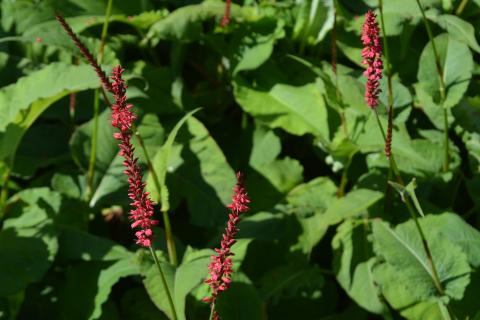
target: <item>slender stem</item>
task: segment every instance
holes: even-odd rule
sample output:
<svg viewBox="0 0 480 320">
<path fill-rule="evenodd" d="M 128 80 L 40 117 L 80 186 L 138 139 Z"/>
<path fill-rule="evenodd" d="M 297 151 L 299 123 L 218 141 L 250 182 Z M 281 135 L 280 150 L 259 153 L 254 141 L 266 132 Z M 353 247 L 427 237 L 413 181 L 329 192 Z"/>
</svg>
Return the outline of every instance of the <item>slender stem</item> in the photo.
<svg viewBox="0 0 480 320">
<path fill-rule="evenodd" d="M 443 295 L 444 291 L 435 265 L 431 253 L 429 246 L 422 228 L 419 222 L 416 214 L 412 206 L 408 197 L 405 197 L 405 203 L 408 210 L 411 216 L 415 223 L 417 229 L 421 238 L 423 247 L 430 265 L 432 272 L 432 278 L 433 282 L 439 293 L 439 294 Z M 390 163 L 397 180 L 401 185 L 405 185 L 404 183 L 397 165 L 392 151 L 390 159 Z M 385 133 L 377 112 L 375 109 L 375 113 L 380 130 L 385 141 L 386 139 Z"/>
<path fill-rule="evenodd" d="M 105 20 L 103 26 L 101 35 L 101 39 L 99 51 L 99 58 L 98 63 L 101 64 L 103 60 L 105 43 L 108 31 L 109 22 L 111 14 L 113 2 L 113 0 L 109 0 L 107 6 L 105 16 Z"/>
<path fill-rule="evenodd" d="M 351 157 L 348 161 L 348 162 L 343 169 L 343 170 L 339 187 L 337 193 L 337 197 L 343 197 L 345 194 L 345 188 L 348 181 L 348 170 L 350 166 L 352 160 Z"/>
<path fill-rule="evenodd" d="M 98 129 L 99 105 L 100 102 L 99 99 L 100 96 L 97 88 L 94 93 L 93 116 L 94 121 L 93 124 L 92 142 L 91 146 L 89 163 L 87 175 L 87 198 L 90 199 L 93 194 L 93 183 L 96 161 L 97 152 L 98 136 Z M 110 18 L 112 8 L 113 0 L 109 0 L 107 6 L 105 15 L 105 19 L 103 25 L 100 44 L 98 55 L 98 63 L 100 66 L 103 60 L 105 43 L 108 31 L 108 26 Z"/>
<path fill-rule="evenodd" d="M 337 50 L 337 19 L 336 4 L 336 0 L 333 3 L 333 7 L 334 13 L 333 11 L 334 18 L 331 39 L 331 53 L 332 57 L 331 60 L 332 70 L 334 75 L 335 81 L 335 87 L 337 102 L 340 102 L 341 98 L 341 94 L 339 88 L 338 80 L 337 65 L 337 57 L 338 59 Z M 348 137 L 348 130 L 345 116 L 345 112 L 343 110 L 339 110 L 341 123 L 342 128 L 346 137 Z"/>
<path fill-rule="evenodd" d="M 463 12 L 463 11 L 468 3 L 469 0 L 462 0 L 462 1 L 457 8 L 456 12 L 454 13 L 458 16 L 460 16 Z"/>
<path fill-rule="evenodd" d="M 177 266 L 178 262 L 175 244 L 171 228 L 168 212 L 166 211 L 162 211 L 165 229 L 166 240 L 170 263 L 175 266 Z M 144 142 L 141 136 L 137 130 L 135 130 L 135 135 L 144 153 L 150 173 L 152 176 L 154 184 L 159 195 L 161 191 L 159 180 L 150 158 Z"/>
<path fill-rule="evenodd" d="M 10 175 L 10 168 L 7 168 L 5 174 L 4 172 L 3 181 L 2 187 L 0 193 L 0 218 L 4 216 L 4 212 L 5 206 L 8 196 L 8 186 Z"/>
<path fill-rule="evenodd" d="M 98 125 L 99 103 L 100 105 L 99 96 L 99 91 L 97 88 L 94 92 L 94 98 L 93 111 L 94 115 L 93 120 L 93 129 L 92 136 L 90 153 L 89 164 L 87 175 L 87 198 L 90 199 L 93 195 L 93 184 L 95 169 L 97 149 L 98 137 Z"/>
<path fill-rule="evenodd" d="M 380 21 L 381 23 L 383 43 L 384 52 L 387 77 L 388 103 L 387 110 L 389 122 L 389 127 L 393 122 L 393 97 L 392 74 L 392 69 L 386 32 L 383 9 L 383 1 L 379 0 Z M 390 205 L 389 201 L 392 199 L 389 195 L 391 191 L 391 187 L 387 182 L 386 193 L 386 197 L 385 208 L 389 207 Z M 392 162 L 390 161 L 389 177 L 391 175 L 392 167 Z M 387 140 L 385 136 L 385 142 L 387 145 Z M 390 136 L 390 144 L 392 138 Z M 391 127 L 389 132 L 392 132 Z M 378 114 L 377 117 L 378 120 Z"/>
<path fill-rule="evenodd" d="M 209 320 L 213 320 L 213 318 L 215 311 L 215 305 L 213 302 L 211 305 L 210 311 Z"/>
<path fill-rule="evenodd" d="M 167 211 L 162 211 L 165 229 L 167 248 L 169 254 L 169 258 L 171 262 L 174 266 L 177 266 L 178 264 L 176 249 L 171 228 L 170 220 L 169 219 L 169 215 Z"/>
<path fill-rule="evenodd" d="M 152 256 L 154 260 L 160 275 L 161 276 L 162 284 L 167 295 L 168 302 L 171 309 L 173 320 L 177 320 L 177 316 L 174 303 L 173 302 L 172 296 L 168 287 L 168 286 L 165 275 L 162 269 L 161 265 L 155 252 L 152 246 L 149 246 L 149 249 Z"/>
<path fill-rule="evenodd" d="M 445 86 L 443 69 L 441 65 L 440 57 L 435 44 L 433 34 L 426 16 L 424 9 L 421 4 L 420 0 L 416 0 L 418 6 L 422 14 L 422 16 L 427 32 L 430 41 L 432 45 L 432 49 L 434 54 L 436 68 L 439 80 L 440 88 L 439 87 L 441 99 L 442 105 L 445 100 L 446 96 L 446 86 Z M 445 139 L 444 146 L 445 144 L 444 151 L 445 151 L 444 156 L 443 171 L 446 172 L 448 171 L 450 158 L 449 155 L 448 117 L 448 112 L 445 108 L 443 113 L 444 117 L 444 129 Z"/>
</svg>

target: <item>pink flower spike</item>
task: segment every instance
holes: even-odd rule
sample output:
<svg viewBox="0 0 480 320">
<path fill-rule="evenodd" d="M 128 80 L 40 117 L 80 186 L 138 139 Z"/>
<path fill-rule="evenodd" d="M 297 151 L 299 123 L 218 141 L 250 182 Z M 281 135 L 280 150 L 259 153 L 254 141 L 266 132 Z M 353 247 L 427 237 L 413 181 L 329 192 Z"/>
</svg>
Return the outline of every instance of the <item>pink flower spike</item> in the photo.
<svg viewBox="0 0 480 320">
<path fill-rule="evenodd" d="M 154 214 L 153 205 L 148 193 L 144 191 L 145 185 L 141 169 L 137 163 L 138 161 L 134 154 L 134 149 L 131 143 L 132 134 L 131 129 L 136 116 L 131 111 L 132 105 L 126 103 L 126 85 L 122 77 L 123 69 L 119 66 L 113 69 L 112 76 L 112 90 L 115 98 L 115 102 L 112 106 L 111 124 L 120 130 L 113 135 L 115 139 L 120 141 L 119 147 L 120 151 L 119 154 L 125 158 L 123 163 L 126 168 L 124 171 L 128 178 L 129 188 L 128 196 L 132 200 L 131 204 L 130 219 L 132 220 L 131 227 L 141 229 L 135 232 L 135 236 L 137 237 L 136 244 L 145 247 L 150 247 L 152 244 L 153 232 L 151 226 L 158 224 L 157 220 L 152 219 Z"/>
<path fill-rule="evenodd" d="M 232 203 L 227 206 L 230 211 L 227 226 L 220 242 L 220 248 L 215 249 L 216 254 L 211 256 L 211 262 L 208 266 L 210 277 L 204 282 L 209 285 L 212 291 L 211 296 L 203 299 L 203 301 L 211 304 L 211 308 L 214 308 L 219 293 L 228 289 L 231 282 L 231 276 L 233 264 L 231 257 L 233 254 L 230 249 L 234 244 L 236 242 L 235 237 L 239 230 L 238 225 L 240 218 L 240 214 L 248 211 L 250 200 L 243 182 L 243 177 L 239 171 L 236 176 L 237 178 L 237 182 L 234 188 L 234 193 L 232 197 Z M 218 313 L 214 310 L 213 319 L 219 319 Z"/>
<path fill-rule="evenodd" d="M 382 47 L 381 47 L 379 34 L 380 32 L 375 13 L 369 10 L 365 16 L 365 21 L 363 25 L 361 39 L 363 43 L 364 47 L 362 51 L 362 64 L 366 64 L 367 68 L 364 73 L 365 77 L 367 78 L 365 94 L 365 101 L 371 109 L 375 109 L 378 105 L 378 96 L 381 91 L 380 87 L 380 80 L 382 77 L 383 64 L 382 59 Z"/>
</svg>

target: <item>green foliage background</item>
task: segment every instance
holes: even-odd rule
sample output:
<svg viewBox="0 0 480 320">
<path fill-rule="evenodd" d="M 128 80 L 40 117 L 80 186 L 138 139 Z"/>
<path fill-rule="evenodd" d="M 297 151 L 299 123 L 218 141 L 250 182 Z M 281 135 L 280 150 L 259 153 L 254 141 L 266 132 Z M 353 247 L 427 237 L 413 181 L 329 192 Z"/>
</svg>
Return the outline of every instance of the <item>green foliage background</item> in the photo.
<svg viewBox="0 0 480 320">
<path fill-rule="evenodd" d="M 237 169 L 245 172 L 247 189 L 252 200 L 251 212 L 243 217 L 234 256 L 233 286 L 219 298 L 218 309 L 222 319 L 452 319 L 480 319 L 480 232 L 480 130 L 479 59 L 480 1 L 422 0 L 440 55 L 447 95 L 443 102 L 433 54 L 416 0 L 384 0 L 385 25 L 393 71 L 394 109 L 393 152 L 405 181 L 416 179 L 415 194 L 426 216 L 420 219 L 445 293 L 437 293 L 421 240 L 401 198 L 412 196 L 413 183 L 407 191 L 388 187 L 389 165 L 383 153 L 384 143 L 373 114 L 364 103 L 360 33 L 365 11 L 378 8 L 377 0 L 234 0 L 231 23 L 224 29 L 218 25 L 226 7 L 222 1 L 156 0 L 114 0 L 102 65 L 108 72 L 119 63 L 126 69 L 129 98 L 139 116 L 138 131 L 157 172 L 166 178 L 170 202 L 154 188 L 143 149 L 134 141 L 153 197 L 168 208 L 180 262 L 177 268 L 169 264 L 162 221 L 154 238 L 181 319 L 208 319 L 208 306 L 200 300 L 209 294 L 206 286 L 207 266 L 223 230 Z M 91 193 L 87 189 L 86 177 L 92 141 L 94 91 L 101 84 L 54 19 L 53 11 L 60 11 L 93 52 L 98 53 L 107 0 L 0 0 L 0 181 L 2 186 L 0 224 L 0 319 L 168 319 L 171 315 L 159 277 L 147 251 L 134 246 L 133 231 L 129 228 L 127 186 L 104 99 L 100 99 L 98 143 Z M 443 109 L 448 113 L 451 164 L 444 170 Z M 381 122 L 386 126 L 386 83 L 383 79 L 379 110 Z M 332 70 L 333 46 L 337 53 L 337 76 Z M 201 107 L 179 126 L 175 126 L 187 113 Z"/>
</svg>

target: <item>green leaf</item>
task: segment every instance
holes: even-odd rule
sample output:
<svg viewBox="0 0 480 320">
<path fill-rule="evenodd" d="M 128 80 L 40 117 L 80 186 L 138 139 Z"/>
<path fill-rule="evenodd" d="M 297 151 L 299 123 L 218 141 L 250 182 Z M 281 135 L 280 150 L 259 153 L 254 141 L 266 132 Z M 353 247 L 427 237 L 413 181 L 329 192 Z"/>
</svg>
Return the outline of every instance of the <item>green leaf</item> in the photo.
<svg viewBox="0 0 480 320">
<path fill-rule="evenodd" d="M 173 297 L 178 319 L 185 320 L 185 309 L 186 297 L 191 291 L 205 280 L 208 274 L 208 265 L 212 251 L 210 250 L 193 251 L 192 249 L 188 249 L 185 254 L 182 262 L 176 270 L 170 265 L 166 263 L 161 263 L 163 271 L 167 281 L 169 289 Z M 148 293 L 155 305 L 172 319 L 172 315 L 170 307 L 168 303 L 167 296 L 162 284 L 160 276 L 156 265 L 153 264 L 143 272 L 145 277 L 143 282 Z"/>
<path fill-rule="evenodd" d="M 5 220 L 3 225 L 3 229 L 0 233 L 0 256 L 5 257 L 0 265 L 0 280 L 3 284 L 0 288 L 0 296 L 4 296 L 18 293 L 31 283 L 40 281 L 51 265 L 58 250 L 57 233 L 54 227 L 53 218 L 58 212 L 61 200 L 53 194 L 46 193 L 47 189 L 43 188 L 34 191 L 29 189 L 30 197 L 24 192 L 12 199 L 12 212 L 19 211 L 19 215 Z M 14 201 L 21 200 L 27 200 L 22 203 L 14 204 Z"/>
<path fill-rule="evenodd" d="M 243 25 L 241 25 L 239 30 L 233 34 L 232 44 L 228 44 L 231 51 L 230 63 L 232 64 L 232 75 L 235 76 L 239 71 L 253 70 L 259 67 L 268 60 L 272 53 L 277 40 L 283 38 L 285 35 L 283 20 L 277 20 L 270 18 L 266 18 L 256 22 Z"/>
<path fill-rule="evenodd" d="M 133 275 L 136 275 L 140 273 L 140 271 L 138 267 L 131 258 L 129 259 L 123 259 L 116 262 L 112 265 L 106 269 L 101 271 L 98 278 L 97 285 L 99 290 L 97 292 L 94 299 L 94 306 L 93 310 L 88 319 L 91 320 L 98 319 L 101 314 L 102 310 L 102 305 L 106 302 L 114 284 L 115 284 L 122 278 Z"/>
<path fill-rule="evenodd" d="M 480 47 L 475 37 L 475 29 L 471 24 L 464 20 L 454 15 L 444 14 L 445 15 L 433 16 L 426 16 L 430 19 L 436 23 L 442 28 L 448 32 L 451 37 L 468 45 L 470 48 L 480 54 Z"/>
<path fill-rule="evenodd" d="M 302 265 L 294 262 L 290 264 L 277 267 L 270 271 L 261 279 L 260 292 L 262 299 L 267 301 L 270 300 L 275 304 L 284 299 L 291 299 L 300 296 L 311 296 L 319 293 L 324 284 L 324 278 L 322 272 L 318 267 L 309 265 Z"/>
<path fill-rule="evenodd" d="M 434 39 L 443 72 L 443 79 L 446 89 L 446 96 L 445 101 L 441 101 L 440 90 L 440 84 L 436 66 L 435 58 L 431 43 L 428 43 L 422 52 L 419 63 L 419 67 L 417 77 L 420 83 L 418 84 L 428 95 L 432 97 L 434 103 L 445 108 L 450 108 L 456 105 L 460 100 L 467 89 L 473 72 L 473 60 L 472 55 L 467 45 L 459 41 L 448 34 L 441 34 Z"/>
<path fill-rule="evenodd" d="M 219 20 L 224 15 L 225 5 L 223 2 L 209 1 L 205 1 L 201 4 L 189 5 L 181 7 L 171 13 L 165 18 L 152 25 L 147 35 L 147 39 L 155 46 L 161 40 L 191 41 L 198 40 L 203 36 L 203 28 L 202 24 L 213 19 Z M 231 18 L 243 17 L 251 20 L 255 16 L 248 9 L 241 8 L 232 3 L 231 12 Z"/>
<path fill-rule="evenodd" d="M 425 313 L 426 309 L 434 312 L 432 308 L 436 309 L 435 314 L 442 315 L 446 301 L 436 297 L 438 293 L 433 281 L 433 273 L 427 258 L 418 232 L 413 221 L 411 220 L 397 226 L 394 231 L 383 221 L 373 221 L 374 248 L 376 252 L 385 262 L 378 265 L 374 270 L 375 277 L 379 282 L 383 293 L 388 302 L 396 309 L 401 311 L 402 315 L 410 319 L 415 319 L 416 315 Z M 444 238 L 427 218 L 419 219 L 426 236 L 434 262 L 438 272 L 439 279 L 447 297 L 458 300 L 462 298 L 465 288 L 469 282 L 470 269 L 466 255 L 459 246 Z"/>
<path fill-rule="evenodd" d="M 307 0 L 300 2 L 293 31 L 293 38 L 301 40 L 302 44 L 316 45 L 324 39 L 328 31 L 329 31 L 333 28 L 334 20 L 334 0 L 328 0 L 321 1 L 317 0 Z"/>
<path fill-rule="evenodd" d="M 337 189 L 336 185 L 327 177 L 318 177 L 308 182 L 300 185 L 299 185 L 289 192 L 286 198 L 287 202 L 292 205 L 296 213 L 303 215 L 307 215 L 316 212 L 324 213 L 332 204 L 335 201 Z"/>
<path fill-rule="evenodd" d="M 296 135 L 302 135 L 309 133 L 319 137 L 324 141 L 328 141 L 329 137 L 329 130 L 327 109 L 320 88 L 320 82 L 309 83 L 297 86 L 281 83 L 275 83 L 268 86 L 268 82 L 258 82 L 254 85 L 250 84 L 240 77 L 236 77 L 234 84 L 234 94 L 236 100 L 244 110 L 260 121 L 272 128 L 281 128 L 290 133 Z M 268 72 L 267 69 L 262 72 Z"/>
<path fill-rule="evenodd" d="M 440 236 L 446 239 L 460 247 L 467 257 L 469 263 L 472 267 L 476 268 L 480 267 L 480 232 L 466 222 L 457 214 L 447 212 L 440 215 L 428 215 L 423 219 L 424 223 L 431 229 L 436 230 Z"/>
<path fill-rule="evenodd" d="M 99 86 L 99 82 L 90 66 L 85 65 L 75 66 L 62 63 L 52 63 L 44 68 L 25 77 L 19 79 L 16 83 L 0 89 L 0 160 L 3 160 L 12 165 L 18 145 L 23 136 L 27 130 L 40 115 L 44 111 L 55 102 L 68 95 L 69 93 L 97 87 Z"/>
<path fill-rule="evenodd" d="M 168 318 L 160 311 L 157 308 L 149 298 L 148 294 L 146 292 L 143 288 L 134 288 L 129 290 L 122 296 L 121 303 L 121 310 L 122 314 L 126 319 L 149 320 L 168 320 Z"/>
<path fill-rule="evenodd" d="M 90 202 L 91 207 L 95 206 L 101 199 L 117 191 L 122 190 L 127 185 L 127 181 L 123 173 L 124 170 L 122 157 L 118 155 L 118 150 L 117 141 L 112 137 L 115 130 L 110 124 L 110 110 L 106 109 L 98 116 L 98 128 L 97 145 L 102 147 L 97 148 L 94 172 L 93 181 L 93 193 Z M 93 130 L 95 119 L 91 120 L 77 128 L 71 138 L 70 145 L 72 156 L 76 163 L 86 172 L 88 169 L 92 142 Z"/>
<path fill-rule="evenodd" d="M 375 281 L 372 270 L 375 263 L 373 256 L 372 244 L 367 238 L 369 231 L 369 226 L 361 221 L 348 219 L 337 228 L 337 232 L 332 241 L 332 246 L 334 253 L 333 267 L 337 280 L 350 297 L 358 304 L 370 312 L 378 314 L 387 314 L 387 308 L 380 298 L 380 292 Z"/>
<path fill-rule="evenodd" d="M 156 154 L 152 161 L 152 164 L 156 174 L 156 178 L 151 171 L 147 179 L 147 190 L 151 195 L 154 200 L 161 203 L 161 210 L 164 212 L 168 212 L 170 208 L 169 193 L 166 183 L 167 168 L 174 141 L 182 125 L 195 113 L 201 109 L 199 107 L 183 116 L 177 123 L 169 134 L 167 139 L 160 150 Z M 158 180 L 159 186 L 155 186 Z"/>
<path fill-rule="evenodd" d="M 216 309 L 223 320 L 259 320 L 263 319 L 263 311 L 262 302 L 255 287 L 252 285 L 250 280 L 244 274 L 238 273 L 234 273 L 232 276 L 232 282 L 230 288 L 220 295 L 216 305 Z"/>
<path fill-rule="evenodd" d="M 233 171 L 230 167 L 222 151 L 203 124 L 196 119 L 191 117 L 187 121 L 187 125 L 180 130 L 177 141 L 180 143 L 180 153 L 182 160 L 181 165 L 177 168 L 172 170 L 171 179 L 171 185 L 174 192 L 186 198 L 190 213 L 191 222 L 196 225 L 203 226 L 210 226 L 216 223 L 223 223 L 227 217 L 225 207 L 231 199 L 232 192 L 235 181 L 235 175 Z"/>
<path fill-rule="evenodd" d="M 336 224 L 345 219 L 359 216 L 365 214 L 368 208 L 370 207 L 378 201 L 383 198 L 383 193 L 376 191 L 365 189 L 356 189 L 348 193 L 347 193 L 345 197 L 335 199 L 322 216 L 326 224 L 332 225 Z"/>
<path fill-rule="evenodd" d="M 123 247 L 108 239 L 99 237 L 80 230 L 64 227 L 59 240 L 59 256 L 65 259 L 69 259 L 89 261 L 107 261 L 124 259 L 129 257 L 133 254 Z"/>
<path fill-rule="evenodd" d="M 60 311 L 64 317 L 75 320 L 86 319 L 92 320 L 100 318 L 102 314 L 102 307 L 107 300 L 114 285 L 122 278 L 139 274 L 140 270 L 138 265 L 135 260 L 135 256 L 113 262 L 85 262 L 70 266 L 67 270 L 64 285 L 61 289 L 59 302 L 60 306 Z M 84 297 L 79 301 L 78 296 Z"/>
</svg>

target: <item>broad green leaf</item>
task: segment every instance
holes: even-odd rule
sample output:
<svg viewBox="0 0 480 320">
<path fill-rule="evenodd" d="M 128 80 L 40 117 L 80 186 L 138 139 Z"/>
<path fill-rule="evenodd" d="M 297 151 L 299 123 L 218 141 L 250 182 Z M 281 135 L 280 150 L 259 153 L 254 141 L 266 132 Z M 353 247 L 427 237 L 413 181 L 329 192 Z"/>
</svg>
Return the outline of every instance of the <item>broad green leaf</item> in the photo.
<svg viewBox="0 0 480 320">
<path fill-rule="evenodd" d="M 447 212 L 440 215 L 428 215 L 423 219 L 423 223 L 436 232 L 438 232 L 440 236 L 446 239 L 460 247 L 467 257 L 469 263 L 472 267 L 477 268 L 480 266 L 480 232 L 465 221 L 457 214 Z"/>
<path fill-rule="evenodd" d="M 134 288 L 129 290 L 122 296 L 121 301 L 121 310 L 122 314 L 126 319 L 149 320 L 169 320 L 161 311 L 160 312 L 150 299 L 146 291 L 142 288 Z"/>
<path fill-rule="evenodd" d="M 178 168 L 174 169 L 170 176 L 172 189 L 176 193 L 186 198 L 190 214 L 191 222 L 196 225 L 203 226 L 210 226 L 216 223 L 223 223 L 227 216 L 225 207 L 231 199 L 233 187 L 235 183 L 235 175 L 233 171 L 230 167 L 222 151 L 203 124 L 195 118 L 190 117 L 187 121 L 186 125 L 180 130 L 177 140 L 181 146 L 180 155 L 182 159 L 182 163 Z"/>
<path fill-rule="evenodd" d="M 191 291 L 205 280 L 208 274 L 208 266 L 212 252 L 211 250 L 194 251 L 190 249 L 186 253 L 181 264 L 177 269 L 166 263 L 161 263 L 164 274 L 175 305 L 177 316 L 179 320 L 185 319 L 185 309 L 186 297 Z M 143 282 L 150 297 L 157 307 L 172 319 L 172 313 L 168 302 L 166 293 L 163 287 L 159 273 L 155 264 L 153 264 L 144 271 L 145 278 Z"/>
<path fill-rule="evenodd" d="M 372 244 L 368 240 L 369 228 L 368 224 L 359 220 L 354 220 L 348 219 L 337 228 L 337 232 L 332 241 L 332 246 L 334 253 L 333 267 L 336 274 L 337 280 L 350 297 L 358 304 L 372 313 L 383 314 L 387 314 L 387 308 L 380 298 L 380 293 L 375 281 L 372 270 L 375 262 L 373 257 Z"/>
<path fill-rule="evenodd" d="M 181 7 L 171 13 L 165 18 L 152 25 L 147 35 L 147 39 L 155 46 L 161 40 L 190 41 L 198 40 L 203 36 L 203 28 L 202 24 L 210 20 L 218 20 L 224 15 L 225 5 L 223 2 L 211 1 L 204 1 L 203 3 Z M 233 4 L 231 8 L 231 19 L 235 20 L 238 16 L 250 20 L 255 20 L 255 12 L 247 9 L 249 8 L 241 8 Z"/>
<path fill-rule="evenodd" d="M 438 293 L 433 281 L 434 275 L 426 255 L 418 232 L 413 221 L 410 220 L 392 229 L 383 221 L 373 221 L 374 248 L 377 254 L 386 261 L 374 269 L 375 278 L 379 281 L 381 289 L 387 300 L 395 309 L 401 310 L 402 314 L 408 318 L 415 318 L 413 315 L 433 307 L 443 310 L 445 301 L 436 299 Z M 422 227 L 426 232 L 427 239 L 438 274 L 440 282 L 444 289 L 447 297 L 458 300 L 462 298 L 465 288 L 468 284 L 471 270 L 468 264 L 468 258 L 458 245 L 446 239 L 431 222 L 429 215 L 425 218 L 419 219 Z"/>
<path fill-rule="evenodd" d="M 161 203 L 161 210 L 164 212 L 168 212 L 170 208 L 169 193 L 166 183 L 167 168 L 174 141 L 182 125 L 195 113 L 201 109 L 196 109 L 191 111 L 181 118 L 169 134 L 167 139 L 160 150 L 156 154 L 152 161 L 153 168 L 155 171 L 156 176 L 154 176 L 154 172 L 151 171 L 147 179 L 147 191 L 149 191 L 153 199 Z M 157 181 L 159 185 L 157 187 Z"/>
<path fill-rule="evenodd" d="M 272 300 L 274 305 L 283 299 L 291 299 L 300 295 L 305 296 L 319 294 L 324 284 L 324 278 L 322 273 L 317 266 L 303 265 L 294 262 L 290 264 L 277 267 L 272 270 L 261 279 L 260 284 L 260 294 L 263 300 Z"/>
<path fill-rule="evenodd" d="M 88 319 L 91 320 L 98 319 L 102 312 L 102 305 L 106 302 L 111 291 L 113 286 L 122 278 L 133 275 L 136 275 L 140 273 L 139 266 L 133 261 L 133 257 L 128 259 L 123 259 L 116 262 L 110 266 L 106 269 L 101 271 L 98 278 L 97 284 L 98 290 L 94 298 L 94 306 L 93 310 Z"/>
<path fill-rule="evenodd" d="M 232 44 L 228 45 L 231 52 L 230 62 L 232 65 L 232 75 L 234 76 L 241 71 L 252 70 L 256 69 L 268 60 L 272 53 L 277 40 L 283 38 L 285 35 L 283 20 L 277 20 L 270 18 L 265 18 L 253 23 L 246 24 L 233 34 Z"/>
<path fill-rule="evenodd" d="M 275 134 L 273 130 L 270 130 L 264 126 L 261 125 L 257 125 L 254 130 L 252 144 L 252 149 L 250 154 L 249 163 L 252 167 L 256 167 L 271 163 L 277 158 L 281 151 L 281 142 L 279 137 Z"/>
<path fill-rule="evenodd" d="M 80 230 L 64 227 L 66 228 L 62 228 L 62 232 L 59 238 L 59 257 L 66 259 L 90 261 L 107 261 L 124 259 L 129 257 L 133 254 L 122 246 L 117 244 L 109 239 L 96 236 Z"/>
<path fill-rule="evenodd" d="M 44 68 L 25 77 L 19 79 L 16 83 L 0 89 L 0 160 L 3 160 L 12 165 L 17 147 L 26 131 L 41 114 L 45 110 L 54 103 L 70 93 L 91 88 L 95 88 L 99 86 L 99 82 L 95 74 L 88 65 L 75 66 L 62 63 L 52 63 Z"/>
<path fill-rule="evenodd" d="M 122 278 L 139 274 L 140 269 L 133 256 L 113 262 L 82 262 L 69 267 L 66 272 L 66 278 L 60 292 L 59 298 L 60 312 L 63 317 L 67 317 L 74 320 L 87 319 L 92 320 L 99 319 L 102 314 L 102 307 L 107 300 L 114 285 Z M 82 296 L 83 298 L 79 300 L 77 296 Z"/>
<path fill-rule="evenodd" d="M 454 15 L 445 14 L 437 16 L 435 15 L 427 17 L 436 23 L 441 27 L 448 32 L 451 37 L 464 43 L 468 45 L 470 48 L 480 54 L 480 47 L 475 37 L 475 30 L 473 26 L 468 22 Z"/>
<path fill-rule="evenodd" d="M 366 210 L 378 201 L 383 198 L 383 194 L 381 192 L 365 189 L 356 189 L 348 193 L 347 193 L 345 197 L 335 199 L 324 213 L 323 216 L 325 223 L 332 225 L 336 224 L 347 218 L 351 218 L 363 215 L 368 211 Z"/>
<path fill-rule="evenodd" d="M 327 177 L 318 177 L 306 183 L 299 185 L 290 191 L 287 196 L 286 199 L 289 204 L 293 206 L 295 212 L 301 215 L 307 215 L 316 212 L 324 213 L 335 200 L 337 189 L 336 185 Z"/>
<path fill-rule="evenodd" d="M 437 71 L 435 59 L 431 42 L 424 48 L 420 58 L 417 77 L 420 83 L 421 88 L 432 97 L 434 103 L 447 109 L 456 105 L 460 100 L 467 89 L 472 75 L 473 67 L 473 62 L 472 55 L 467 45 L 459 41 L 448 34 L 441 34 L 434 39 L 443 72 L 443 79 L 446 89 L 446 93 L 445 101 L 441 101 L 440 90 L 440 83 Z"/>
<path fill-rule="evenodd" d="M 13 208 L 10 210 L 20 211 L 18 216 L 4 220 L 3 229 L 0 233 L 0 256 L 5 257 L 0 265 L 0 280 L 3 284 L 0 288 L 0 296 L 12 295 L 18 293 L 31 283 L 40 281 L 48 270 L 52 263 L 58 250 L 57 232 L 54 227 L 53 218 L 58 213 L 59 203 L 59 199 L 51 199 L 49 194 L 41 193 L 47 189 L 45 188 L 36 193 L 32 193 L 32 197 L 25 196 L 26 202 L 17 204 L 12 204 Z M 16 196 L 17 201 L 23 198 Z"/>
<path fill-rule="evenodd" d="M 290 133 L 296 135 L 302 135 L 309 133 L 319 137 L 323 141 L 329 141 L 329 130 L 327 109 L 320 88 L 320 84 L 317 82 L 296 86 L 282 83 L 276 83 L 270 86 L 259 82 L 254 85 L 250 84 L 241 78 L 237 77 L 234 90 L 235 98 L 242 108 L 258 120 L 273 128 L 281 128 Z"/>
<path fill-rule="evenodd" d="M 305 0 L 300 2 L 293 31 L 293 38 L 301 40 L 303 46 L 306 44 L 315 45 L 324 39 L 328 31 L 329 31 L 333 28 L 334 18 L 334 0 Z"/>
<path fill-rule="evenodd" d="M 232 276 L 232 280 L 231 287 L 220 295 L 216 305 L 216 308 L 221 318 L 225 320 L 259 320 L 263 319 L 263 311 L 262 302 L 256 289 L 251 283 L 247 276 L 241 273 L 234 273 Z"/>
<path fill-rule="evenodd" d="M 434 142 L 424 139 L 411 139 L 405 124 L 395 122 L 393 133 L 392 149 L 398 166 L 400 170 L 417 176 L 430 176 L 442 171 L 443 155 L 444 153 L 443 144 Z M 359 146 L 361 152 L 366 153 L 375 152 L 367 156 L 367 162 L 370 167 L 376 167 L 389 168 L 389 163 L 384 154 L 385 143 L 379 130 L 375 117 L 373 115 L 359 124 L 359 132 L 351 133 L 356 135 L 355 143 Z M 381 121 L 384 128 L 387 126 L 386 117 L 381 116 Z"/>
<path fill-rule="evenodd" d="M 283 159 L 277 159 L 271 162 L 256 166 L 252 165 L 254 170 L 249 171 L 246 180 L 246 184 L 250 197 L 257 200 L 252 202 L 250 207 L 252 211 L 265 210 L 272 208 L 276 204 L 294 187 L 303 181 L 303 168 L 298 160 L 287 157 Z"/>
</svg>

